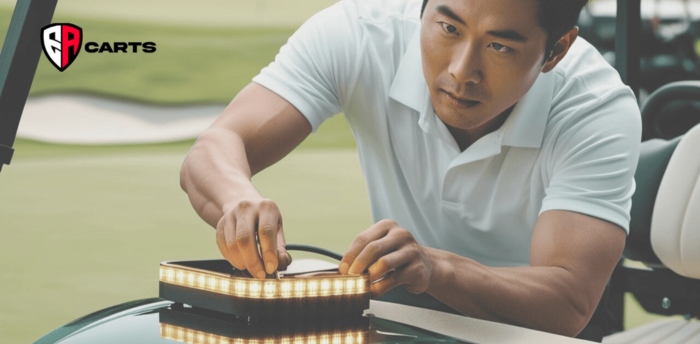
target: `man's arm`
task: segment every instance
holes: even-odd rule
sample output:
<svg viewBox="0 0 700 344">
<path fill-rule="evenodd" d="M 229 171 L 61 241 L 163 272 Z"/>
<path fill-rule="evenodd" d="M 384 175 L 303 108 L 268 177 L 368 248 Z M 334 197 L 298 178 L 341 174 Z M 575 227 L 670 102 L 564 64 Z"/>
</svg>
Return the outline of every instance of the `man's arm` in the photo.
<svg viewBox="0 0 700 344">
<path fill-rule="evenodd" d="M 549 211 L 542 214 L 536 225 L 531 247 L 531 267 L 495 268 L 486 267 L 469 259 L 439 250 L 428 249 L 429 255 L 436 265 L 434 278 L 427 291 L 436 298 L 468 316 L 511 324 L 571 336 L 575 336 L 586 326 L 598 304 L 608 280 L 624 249 L 626 235 L 623 229 L 606 221 L 580 214 L 566 211 Z"/>
<path fill-rule="evenodd" d="M 307 137 L 313 129 L 305 117 L 291 104 L 271 91 L 255 83 L 252 83 L 239 93 L 216 121 L 197 141 L 189 153 L 181 169 L 181 187 L 186 191 L 195 210 L 207 223 L 216 228 L 217 244 L 223 256 L 239 269 L 246 269 L 255 276 L 264 278 L 265 272 L 272 273 L 279 267 L 284 270 L 291 259 L 284 249 L 284 240 L 281 216 L 274 202 L 263 198 L 250 182 L 253 175 L 276 162 L 287 154 Z M 256 223 L 258 230 L 265 268 L 260 260 L 255 239 Z"/>
<path fill-rule="evenodd" d="M 573 212 L 552 210 L 543 213 L 536 224 L 531 247 L 531 266 L 498 268 L 486 267 L 470 259 L 451 253 L 418 245 L 409 233 L 391 221 L 383 221 L 358 236 L 341 263 L 341 271 L 352 274 L 369 269 L 371 280 L 376 280 L 393 270 L 393 274 L 370 288 L 375 297 L 401 284 L 413 293 L 427 292 L 445 304 L 468 316 L 571 336 L 577 335 L 587 324 L 597 306 L 607 282 L 624 249 L 626 235 L 623 229 L 606 221 Z"/>
</svg>

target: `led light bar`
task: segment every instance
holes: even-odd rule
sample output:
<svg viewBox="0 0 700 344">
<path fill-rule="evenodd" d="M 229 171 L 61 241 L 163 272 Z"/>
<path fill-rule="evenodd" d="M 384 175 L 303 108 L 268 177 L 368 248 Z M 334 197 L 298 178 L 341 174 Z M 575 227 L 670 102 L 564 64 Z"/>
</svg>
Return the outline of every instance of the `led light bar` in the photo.
<svg viewBox="0 0 700 344">
<path fill-rule="evenodd" d="M 225 260 L 162 262 L 160 268 L 160 297 L 169 300 L 229 314 L 258 318 L 300 316 L 335 314 L 361 314 L 363 310 L 369 308 L 369 274 L 357 276 L 342 275 L 337 272 L 318 276 L 292 276 L 275 279 L 258 280 L 253 278 L 246 272 L 233 270 L 232 266 Z"/>
<path fill-rule="evenodd" d="M 282 298 L 357 295 L 367 293 L 369 284 L 368 276 L 351 276 L 333 275 L 320 278 L 284 278 L 280 280 L 273 279 L 269 280 L 260 280 L 223 274 L 164 263 L 160 267 L 160 281 L 166 283 L 227 295 L 251 298 Z"/>
<path fill-rule="evenodd" d="M 234 338 L 168 324 L 160 323 L 160 334 L 162 338 L 189 344 L 266 344 L 364 344 L 368 343 L 368 333 L 360 331 L 356 332 L 338 332 L 326 334 L 273 338 Z"/>
</svg>

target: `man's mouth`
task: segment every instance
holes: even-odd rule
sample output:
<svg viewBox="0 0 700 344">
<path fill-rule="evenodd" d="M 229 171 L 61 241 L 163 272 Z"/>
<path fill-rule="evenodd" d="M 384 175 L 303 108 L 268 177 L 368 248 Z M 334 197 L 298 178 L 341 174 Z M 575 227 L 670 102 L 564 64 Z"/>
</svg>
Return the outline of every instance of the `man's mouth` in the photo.
<svg viewBox="0 0 700 344">
<path fill-rule="evenodd" d="M 480 101 L 469 99 L 456 96 L 447 91 L 443 90 L 441 90 L 447 97 L 447 98 L 450 102 L 456 106 L 464 108 L 470 108 L 479 104 L 480 104 Z"/>
</svg>

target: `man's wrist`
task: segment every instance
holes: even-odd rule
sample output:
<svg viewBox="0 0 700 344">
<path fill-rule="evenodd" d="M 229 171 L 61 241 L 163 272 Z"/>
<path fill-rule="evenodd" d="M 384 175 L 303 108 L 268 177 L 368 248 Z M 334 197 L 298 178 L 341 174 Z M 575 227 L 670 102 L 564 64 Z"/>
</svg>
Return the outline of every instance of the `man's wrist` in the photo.
<svg viewBox="0 0 700 344">
<path fill-rule="evenodd" d="M 232 187 L 232 190 L 228 191 L 226 196 L 227 200 L 221 203 L 221 208 L 223 214 L 228 212 L 238 205 L 242 200 L 259 200 L 263 198 L 253 185 L 252 182 L 244 177 L 240 177 L 231 183 Z"/>
<path fill-rule="evenodd" d="M 453 283 L 453 272 L 452 265 L 446 257 L 449 253 L 445 251 L 440 250 L 423 246 L 423 248 L 430 260 L 432 265 L 430 280 L 428 287 L 426 291 L 430 294 L 442 290 Z"/>
</svg>

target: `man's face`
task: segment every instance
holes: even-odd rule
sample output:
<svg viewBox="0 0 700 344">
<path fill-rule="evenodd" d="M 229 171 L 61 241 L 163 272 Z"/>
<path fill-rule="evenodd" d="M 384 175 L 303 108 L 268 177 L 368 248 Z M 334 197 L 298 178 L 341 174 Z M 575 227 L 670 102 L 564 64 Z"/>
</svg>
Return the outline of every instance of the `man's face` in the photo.
<svg viewBox="0 0 700 344">
<path fill-rule="evenodd" d="M 421 40 L 423 70 L 436 114 L 446 125 L 471 132 L 478 132 L 496 121 L 497 117 L 518 102 L 528 91 L 543 69 L 544 47 L 548 36 L 537 20 L 538 4 L 536 0 L 429 0 L 422 17 Z"/>
</svg>

